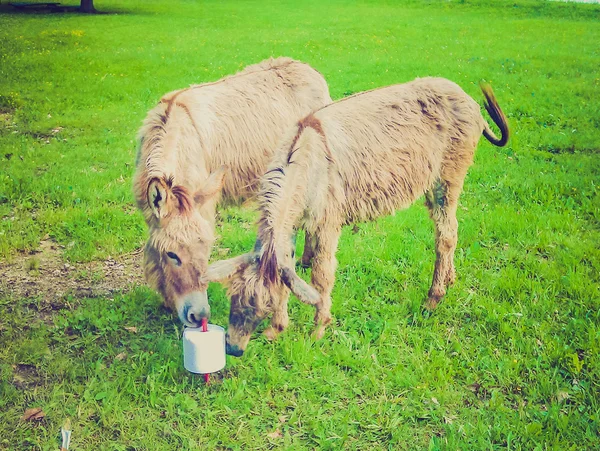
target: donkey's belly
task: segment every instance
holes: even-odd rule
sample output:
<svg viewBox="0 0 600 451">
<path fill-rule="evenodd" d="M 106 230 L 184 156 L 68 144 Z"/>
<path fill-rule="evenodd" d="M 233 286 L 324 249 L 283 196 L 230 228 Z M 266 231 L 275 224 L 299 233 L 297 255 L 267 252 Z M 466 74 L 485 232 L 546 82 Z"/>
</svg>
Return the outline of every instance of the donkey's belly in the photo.
<svg viewBox="0 0 600 451">
<path fill-rule="evenodd" d="M 363 160 L 351 170 L 341 174 L 344 188 L 346 217 L 346 223 L 372 220 L 378 217 L 391 214 L 397 210 L 408 207 L 431 187 L 439 175 L 439 159 L 429 152 L 413 152 L 409 154 L 399 149 L 391 149 L 381 161 L 367 161 Z"/>
</svg>

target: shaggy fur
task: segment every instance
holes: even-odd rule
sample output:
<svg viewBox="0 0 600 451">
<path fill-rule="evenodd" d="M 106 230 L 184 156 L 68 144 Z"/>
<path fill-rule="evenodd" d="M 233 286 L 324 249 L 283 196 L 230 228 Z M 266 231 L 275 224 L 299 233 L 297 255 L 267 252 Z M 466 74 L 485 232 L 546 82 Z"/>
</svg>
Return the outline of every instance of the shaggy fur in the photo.
<svg viewBox="0 0 600 451">
<path fill-rule="evenodd" d="M 331 293 L 334 283 L 336 264 L 335 254 L 342 226 L 354 222 L 371 220 L 407 207 L 423 194 L 436 228 L 436 264 L 427 306 L 433 309 L 455 278 L 453 256 L 457 241 L 457 202 L 478 141 L 482 134 L 495 145 L 506 145 L 509 133 L 506 118 L 500 109 L 489 86 L 482 86 L 488 112 L 501 130 L 501 138 L 496 137 L 481 114 L 479 105 L 457 85 L 445 79 L 427 78 L 354 95 L 322 108 L 301 121 L 283 138 L 263 179 L 259 196 L 260 212 L 257 259 L 231 265 L 230 271 L 221 270 L 220 276 L 228 274 L 229 294 L 240 308 L 250 306 L 263 317 L 273 312 L 271 336 L 287 326 L 287 291 L 281 287 L 289 287 L 302 301 L 316 305 L 316 334 L 319 338 L 331 320 Z M 312 284 L 316 291 L 295 275 L 291 239 L 298 227 L 310 234 L 313 257 Z M 230 324 L 230 342 L 240 335 Z"/>
<path fill-rule="evenodd" d="M 189 293 L 206 290 L 198 275 L 204 275 L 214 237 L 215 207 L 221 193 L 224 199 L 237 201 L 248 197 L 258 190 L 258 178 L 263 174 L 283 130 L 311 111 L 331 102 L 326 82 L 320 74 L 306 64 L 287 58 L 277 58 L 251 66 L 241 72 L 213 83 L 197 85 L 165 95 L 157 106 L 149 112 L 139 133 L 140 145 L 137 158 L 137 169 L 134 179 L 134 192 L 138 208 L 143 212 L 150 234 L 145 253 L 145 273 L 147 281 L 161 293 L 167 306 L 177 309 L 183 322 L 193 324 L 190 318 L 182 317 L 184 299 Z"/>
</svg>

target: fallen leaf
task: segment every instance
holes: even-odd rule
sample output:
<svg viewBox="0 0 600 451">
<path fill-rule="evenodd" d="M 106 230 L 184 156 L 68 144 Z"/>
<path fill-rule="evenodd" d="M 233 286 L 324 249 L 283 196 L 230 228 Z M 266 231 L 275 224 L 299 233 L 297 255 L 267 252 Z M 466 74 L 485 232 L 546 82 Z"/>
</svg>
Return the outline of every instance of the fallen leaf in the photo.
<svg viewBox="0 0 600 451">
<path fill-rule="evenodd" d="M 115 359 L 122 361 L 123 360 L 127 357 L 127 353 L 125 352 L 121 352 L 115 356 Z"/>
<path fill-rule="evenodd" d="M 475 383 L 473 384 L 469 384 L 471 385 L 466 386 L 466 388 L 475 393 L 478 393 L 480 389 L 481 385 L 482 384 Z"/>
<path fill-rule="evenodd" d="M 439 400 L 438 402 L 437 398 L 433 397 L 431 399 L 434 404 L 439 405 Z"/>
<path fill-rule="evenodd" d="M 286 415 L 282 415 L 278 417 L 279 422 L 281 423 L 285 423 L 287 421 L 288 417 Z"/>
<path fill-rule="evenodd" d="M 557 398 L 558 402 L 561 402 L 569 398 L 569 396 L 568 392 L 564 391 L 559 391 L 557 394 Z"/>
<path fill-rule="evenodd" d="M 133 333 L 137 333 L 137 327 L 133 326 L 125 326 L 124 329 L 128 331 Z"/>
<path fill-rule="evenodd" d="M 274 439 L 282 438 L 283 436 L 280 430 L 278 429 L 274 430 L 276 431 L 267 434 L 268 437 Z"/>
<path fill-rule="evenodd" d="M 23 417 L 22 415 L 21 420 L 26 421 L 38 421 L 42 420 L 45 416 L 45 414 L 42 409 L 42 408 L 37 407 L 39 408 L 30 408 L 25 411 Z"/>
</svg>

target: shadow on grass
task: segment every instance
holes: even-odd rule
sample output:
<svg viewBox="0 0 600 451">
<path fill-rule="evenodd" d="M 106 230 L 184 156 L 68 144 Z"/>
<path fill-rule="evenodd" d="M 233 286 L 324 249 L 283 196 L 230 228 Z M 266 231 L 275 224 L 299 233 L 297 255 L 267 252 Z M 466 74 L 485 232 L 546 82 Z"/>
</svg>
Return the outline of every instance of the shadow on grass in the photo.
<svg viewBox="0 0 600 451">
<path fill-rule="evenodd" d="M 38 6 L 32 6 L 24 8 L 18 8 L 3 2 L 0 6 L 0 16 L 5 15 L 39 16 L 52 15 L 52 16 L 64 14 L 83 16 L 121 15 L 126 14 L 145 14 L 143 10 L 137 10 L 131 9 L 110 7 L 110 9 L 105 9 L 101 7 L 94 13 L 85 13 L 81 11 L 79 5 L 60 5 L 52 7 L 46 6 L 42 3 Z"/>
</svg>

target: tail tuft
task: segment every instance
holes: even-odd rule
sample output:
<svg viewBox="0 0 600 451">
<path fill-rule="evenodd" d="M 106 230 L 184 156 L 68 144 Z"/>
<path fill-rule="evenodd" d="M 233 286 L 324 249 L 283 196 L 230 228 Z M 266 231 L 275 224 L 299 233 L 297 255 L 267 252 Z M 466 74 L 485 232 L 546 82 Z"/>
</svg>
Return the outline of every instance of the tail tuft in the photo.
<svg viewBox="0 0 600 451">
<path fill-rule="evenodd" d="M 501 132 L 501 138 L 497 137 L 490 128 L 489 124 L 485 123 L 485 127 L 482 134 L 493 144 L 500 147 L 505 146 L 508 142 L 510 133 L 507 119 L 505 115 L 498 104 L 490 84 L 484 82 L 480 82 L 480 87 L 485 97 L 484 106 L 490 117 L 499 128 Z"/>
</svg>

